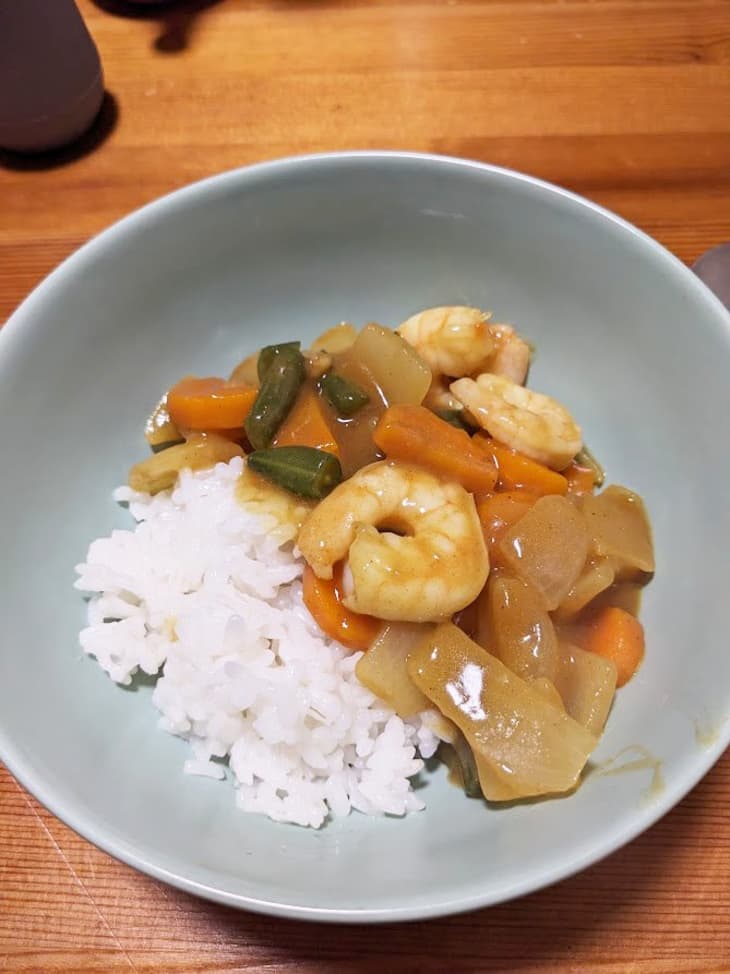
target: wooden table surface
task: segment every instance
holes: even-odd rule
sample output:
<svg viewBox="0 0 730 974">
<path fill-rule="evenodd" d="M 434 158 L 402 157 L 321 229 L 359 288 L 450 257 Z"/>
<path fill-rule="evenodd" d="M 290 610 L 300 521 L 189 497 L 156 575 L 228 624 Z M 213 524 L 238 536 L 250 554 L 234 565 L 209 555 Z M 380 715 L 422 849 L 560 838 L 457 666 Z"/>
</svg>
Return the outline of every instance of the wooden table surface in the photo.
<svg viewBox="0 0 730 974">
<path fill-rule="evenodd" d="M 63 258 L 110 222 L 162 193 L 221 170 L 286 154 L 346 148 L 405 148 L 466 156 L 518 168 L 581 192 L 632 220 L 689 263 L 709 246 L 730 238 L 730 3 L 725 0 L 246 0 L 201 0 L 143 11 L 120 0 L 80 0 L 81 9 L 101 52 L 109 92 L 100 122 L 79 149 L 32 162 L 0 154 L 0 321 L 4 321 L 30 289 Z M 642 838 L 575 878 L 510 904 L 443 921 L 378 928 L 325 928 L 240 913 L 196 900 L 131 871 L 80 839 L 35 802 L 0 766 L 0 972 L 161 971 L 165 972 L 416 971 L 585 972 L 633 974 L 730 971 L 730 758 L 728 753 L 689 797 Z"/>
</svg>

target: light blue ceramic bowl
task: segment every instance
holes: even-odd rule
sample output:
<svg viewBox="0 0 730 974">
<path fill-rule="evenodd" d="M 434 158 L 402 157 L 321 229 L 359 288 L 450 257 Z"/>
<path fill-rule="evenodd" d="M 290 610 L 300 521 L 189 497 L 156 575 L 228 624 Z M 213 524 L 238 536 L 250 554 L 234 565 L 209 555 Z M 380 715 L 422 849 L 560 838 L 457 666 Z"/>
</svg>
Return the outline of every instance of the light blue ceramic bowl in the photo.
<svg viewBox="0 0 730 974">
<path fill-rule="evenodd" d="M 171 195 L 118 223 L 68 260 L 31 295 L 0 335 L 0 507 L 3 523 L 0 682 L 0 755 L 20 781 L 58 816 L 98 846 L 145 872 L 204 897 L 263 912 L 330 921 L 372 921 L 434 916 L 499 902 L 565 877 L 632 839 L 676 803 L 710 767 L 729 741 L 730 675 L 726 615 L 729 469 L 726 424 L 730 409 L 730 320 L 722 307 L 679 261 L 633 227 L 580 198 L 525 176 L 471 162 L 407 154 L 363 153 L 283 160 L 215 177 Z M 141 423 L 162 389 L 185 372 L 219 373 L 264 342 L 313 334 L 342 319 L 396 323 L 418 308 L 449 303 L 478 304 L 515 323 L 538 347 L 531 384 L 568 403 L 612 478 L 643 493 L 654 523 L 658 570 L 643 602 L 649 652 L 639 675 L 620 693 L 596 757 L 597 768 L 572 797 L 499 809 L 465 799 L 439 772 L 424 779 L 425 812 L 404 820 L 351 817 L 314 832 L 237 812 L 229 785 L 182 776 L 185 744 L 158 731 L 148 691 L 121 691 L 77 647 L 86 607 L 71 583 L 89 540 L 128 520 L 112 503 L 111 492 L 143 449 Z M 607 763 L 635 765 L 639 767 L 609 776 Z"/>
</svg>

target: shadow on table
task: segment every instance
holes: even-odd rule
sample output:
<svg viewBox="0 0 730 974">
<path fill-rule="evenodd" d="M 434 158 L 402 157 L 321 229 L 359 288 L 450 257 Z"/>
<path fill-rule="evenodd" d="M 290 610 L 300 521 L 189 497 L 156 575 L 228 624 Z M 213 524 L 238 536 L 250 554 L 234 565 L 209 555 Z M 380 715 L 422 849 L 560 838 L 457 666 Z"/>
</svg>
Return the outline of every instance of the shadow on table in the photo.
<svg viewBox="0 0 730 974">
<path fill-rule="evenodd" d="M 161 53 L 170 54 L 180 53 L 189 47 L 195 23 L 202 11 L 222 0 L 175 0 L 175 2 L 152 2 L 136 3 L 125 0 L 92 0 L 96 5 L 104 11 L 117 16 L 138 19 L 158 21 L 162 31 L 153 43 L 154 49 Z"/>
<path fill-rule="evenodd" d="M 45 152 L 29 154 L 12 152 L 0 149 L 0 167 L 17 171 L 40 171 L 63 167 L 88 155 L 104 143 L 117 126 L 120 112 L 116 98 L 107 91 L 104 96 L 100 110 L 94 122 L 87 132 L 70 145 Z"/>
<path fill-rule="evenodd" d="M 240 913 L 232 909 L 207 906 L 207 925 L 215 931 L 216 941 L 225 944 L 228 960 L 254 954 L 272 964 L 272 969 L 293 970 L 303 965 L 319 974 L 413 974 L 441 974 L 446 971 L 512 974 L 548 969 L 585 970 L 598 961 L 635 962 L 661 943 L 662 935 L 671 932 L 672 915 L 669 901 L 675 902 L 678 891 L 669 887 L 666 877 L 672 863 L 684 854 L 690 867 L 692 837 L 702 812 L 704 784 L 697 787 L 693 795 L 647 833 L 594 866 L 547 889 L 493 908 L 442 919 L 382 926 L 362 925 L 323 926 Z"/>
<path fill-rule="evenodd" d="M 167 54 L 183 52 L 189 46 L 196 21 L 204 10 L 223 1 L 218 0 L 143 0 L 93 0 L 97 7 L 113 15 L 142 20 L 159 21 L 162 31 L 153 43 L 154 50 Z M 341 0 L 269 0 L 265 5 L 275 9 L 289 9 L 294 7 L 300 9 L 318 9 L 341 6 Z"/>
</svg>

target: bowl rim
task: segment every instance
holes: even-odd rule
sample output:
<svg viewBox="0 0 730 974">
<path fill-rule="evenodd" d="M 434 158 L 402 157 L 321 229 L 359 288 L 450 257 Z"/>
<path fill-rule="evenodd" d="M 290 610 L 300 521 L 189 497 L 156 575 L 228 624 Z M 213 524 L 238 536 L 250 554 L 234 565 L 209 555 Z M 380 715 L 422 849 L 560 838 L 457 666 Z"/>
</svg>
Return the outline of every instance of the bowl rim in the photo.
<svg viewBox="0 0 730 974">
<path fill-rule="evenodd" d="M 600 861 L 644 832 L 674 807 L 705 776 L 730 744 L 730 718 L 724 721 L 711 744 L 696 753 L 695 759 L 671 780 L 650 808 L 637 813 L 621 830 L 578 851 L 557 868 L 547 866 L 539 873 L 526 873 L 511 885 L 483 893 L 431 898 L 427 904 L 357 908 L 313 907 L 230 892 L 155 862 L 132 842 L 109 835 L 72 802 L 57 796 L 3 729 L 0 717 L 0 758 L 18 783 L 77 834 L 121 862 L 181 890 L 224 905 L 285 918 L 334 923 L 374 923 L 406 921 L 446 916 L 502 903 L 552 885 Z M 693 297 L 722 320 L 730 333 L 730 313 L 704 283 L 678 258 L 657 241 L 619 215 L 563 187 L 519 171 L 479 161 L 429 153 L 372 149 L 293 155 L 227 170 L 178 188 L 138 208 L 95 235 L 65 259 L 31 291 L 0 329 L 0 359 L 31 333 L 25 322 L 43 304 L 56 285 L 83 267 L 85 262 L 100 250 L 114 247 L 118 240 L 165 215 L 168 210 L 204 195 L 209 190 L 267 177 L 280 177 L 290 171 L 309 167 L 340 167 L 372 161 L 399 167 L 419 166 L 440 167 L 445 171 L 466 170 L 529 187 L 611 224 L 660 259 L 689 289 Z"/>
</svg>

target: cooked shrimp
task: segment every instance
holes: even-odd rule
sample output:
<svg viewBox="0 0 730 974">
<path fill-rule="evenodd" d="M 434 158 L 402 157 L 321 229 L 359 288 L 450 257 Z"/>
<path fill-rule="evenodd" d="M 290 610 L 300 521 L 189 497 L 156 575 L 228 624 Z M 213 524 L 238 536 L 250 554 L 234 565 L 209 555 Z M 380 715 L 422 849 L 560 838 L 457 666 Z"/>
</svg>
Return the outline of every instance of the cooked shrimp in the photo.
<svg viewBox="0 0 730 974">
<path fill-rule="evenodd" d="M 480 370 L 493 351 L 494 343 L 487 322 L 490 315 L 476 308 L 460 306 L 430 308 L 413 315 L 400 325 L 397 330 L 401 337 L 414 347 L 430 367 L 433 373 L 456 377 L 466 376 Z"/>
<path fill-rule="evenodd" d="M 454 482 L 444 482 L 416 466 L 382 460 L 363 468 L 333 490 L 310 514 L 299 533 L 298 548 L 320 578 L 332 578 L 334 564 L 345 559 L 343 604 L 351 610 L 389 620 L 421 622 L 445 619 L 472 602 L 483 588 L 489 572 L 488 556 L 472 495 Z"/>
<path fill-rule="evenodd" d="M 451 392 L 449 388 L 449 379 L 443 376 L 435 376 L 432 380 L 431 384 L 425 396 L 422 404 L 433 411 L 445 410 L 460 411 L 464 408 L 462 405 Z"/>
<path fill-rule="evenodd" d="M 520 385 L 524 385 L 530 364 L 531 352 L 529 344 L 520 336 L 512 326 L 502 323 L 496 323 L 489 326 L 490 334 L 494 342 L 494 349 L 486 365 L 485 371 L 502 376 Z"/>
<path fill-rule="evenodd" d="M 582 433 L 569 411 L 565 407 L 549 396 L 527 389 L 501 376 L 485 373 L 474 379 L 461 378 L 450 384 L 451 391 L 462 403 L 472 419 L 498 441 L 556 470 L 564 470 L 582 446 Z"/>
</svg>

